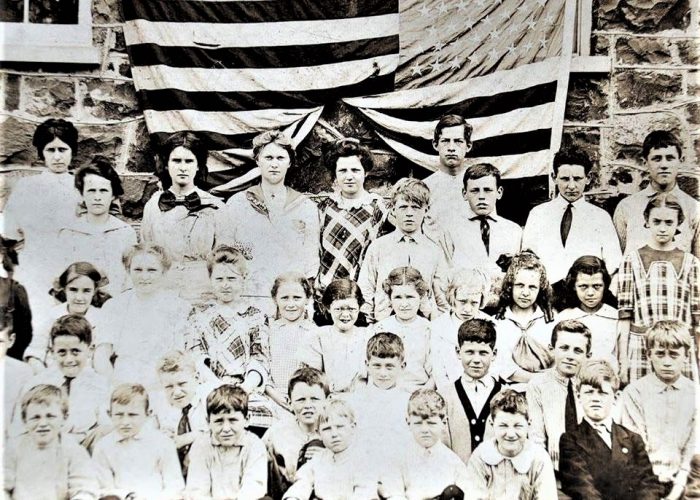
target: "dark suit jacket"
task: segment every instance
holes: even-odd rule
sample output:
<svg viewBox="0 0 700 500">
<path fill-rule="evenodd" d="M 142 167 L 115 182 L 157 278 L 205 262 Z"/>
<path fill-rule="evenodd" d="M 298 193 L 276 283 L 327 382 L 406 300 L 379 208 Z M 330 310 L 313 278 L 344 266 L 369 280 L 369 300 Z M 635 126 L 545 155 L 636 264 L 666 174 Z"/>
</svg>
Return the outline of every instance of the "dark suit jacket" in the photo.
<svg viewBox="0 0 700 500">
<path fill-rule="evenodd" d="M 656 500 L 663 497 L 665 489 L 659 482 L 654 473 L 643 442 L 640 436 L 613 422 L 611 435 L 612 449 L 608 447 L 595 430 L 584 419 L 574 432 L 563 434 L 560 441 L 560 475 L 563 492 L 576 500 Z"/>
</svg>

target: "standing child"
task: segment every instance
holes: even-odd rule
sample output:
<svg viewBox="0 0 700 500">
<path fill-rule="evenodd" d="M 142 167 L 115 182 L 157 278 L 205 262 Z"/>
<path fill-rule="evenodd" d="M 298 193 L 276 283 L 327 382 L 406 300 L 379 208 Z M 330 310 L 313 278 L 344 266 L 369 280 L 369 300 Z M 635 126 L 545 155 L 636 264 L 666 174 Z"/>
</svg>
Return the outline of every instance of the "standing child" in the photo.
<svg viewBox="0 0 700 500">
<path fill-rule="evenodd" d="M 695 434 L 697 385 L 681 373 L 692 350 L 692 341 L 687 326 L 677 321 L 665 321 L 656 322 L 647 333 L 647 355 L 653 371 L 630 383 L 623 392 L 620 403 L 621 411 L 621 424 L 640 435 L 644 441 L 654 472 L 665 487 L 666 499 L 673 500 L 679 498 L 683 491 L 690 469 L 691 458 L 695 452 L 696 441 Z"/>
<path fill-rule="evenodd" d="M 610 294 L 609 290 L 611 279 L 604 261 L 598 257 L 592 256 L 582 256 L 575 260 L 565 280 L 565 309 L 558 314 L 557 321 L 570 320 L 577 320 L 587 326 L 591 333 L 591 357 L 599 359 L 606 359 L 617 368 L 617 330 L 618 310 L 604 302 Z"/>
<path fill-rule="evenodd" d="M 39 385 L 29 390 L 22 398 L 21 407 L 21 416 L 26 432 L 5 448 L 4 461 L 4 488 L 6 497 L 18 500 L 49 499 L 63 499 L 96 500 L 98 488 L 94 469 L 87 451 L 71 439 L 64 439 L 60 431 L 68 412 L 67 402 L 60 388 L 49 385 Z"/>
<path fill-rule="evenodd" d="M 370 328 L 375 332 L 390 332 L 398 335 L 403 344 L 405 354 L 404 358 L 405 368 L 398 384 L 409 393 L 420 388 L 434 388 L 434 382 L 432 378 L 432 372 L 430 346 L 431 336 L 431 322 L 424 317 L 418 315 L 421 304 L 426 302 L 429 290 L 428 286 L 417 269 L 410 267 L 399 267 L 392 270 L 383 284 L 383 289 L 389 298 L 393 314 L 387 318 L 381 320 Z"/>
<path fill-rule="evenodd" d="M 380 287 L 391 271 L 397 267 L 408 266 L 416 268 L 426 281 L 431 292 L 431 307 L 428 316 L 447 310 L 444 291 L 447 281 L 447 263 L 441 249 L 423 233 L 422 225 L 430 204 L 430 191 L 422 181 L 412 178 L 403 178 L 394 185 L 391 196 L 391 212 L 396 230 L 375 240 L 369 247 L 358 278 L 358 283 L 367 301 L 363 308 L 369 319 L 378 321 L 390 315 L 390 300 Z"/>
<path fill-rule="evenodd" d="M 151 427 L 149 420 L 151 413 L 148 396 L 144 387 L 138 384 L 121 384 L 112 391 L 110 410 L 114 430 L 98 441 L 95 446 L 93 456 L 103 496 L 110 495 L 117 495 L 123 498 L 130 496 L 139 499 L 158 499 L 167 500 L 180 498 L 184 485 L 175 445 L 165 434 Z"/>
<path fill-rule="evenodd" d="M 330 314 L 333 324 L 317 328 L 313 333 L 305 338 L 296 355 L 298 364 L 304 364 L 322 371 L 327 375 L 331 392 L 345 392 L 350 390 L 356 379 L 363 371 L 365 349 L 369 335 L 366 328 L 355 326 L 363 303 L 363 295 L 356 282 L 346 279 L 336 279 L 325 290 L 322 299 L 322 305 Z"/>
<path fill-rule="evenodd" d="M 690 376 L 698 370 L 692 368 L 695 364 L 697 340 L 700 330 L 700 260 L 691 254 L 678 249 L 675 240 L 678 226 L 684 221 L 684 211 L 674 195 L 662 195 L 651 198 L 644 211 L 644 216 L 650 235 L 647 245 L 626 254 L 620 269 L 618 288 L 620 368 L 622 382 L 633 381 L 646 375 L 649 370 L 649 361 L 647 357 L 646 332 L 658 320 L 678 320 L 685 324 L 696 337 L 690 350 L 691 356 L 686 358 L 685 375 Z"/>
<path fill-rule="evenodd" d="M 248 412 L 247 408 L 248 398 L 246 393 L 241 387 L 225 384 L 212 391 L 208 396 L 206 402 L 209 433 L 197 437 L 190 451 L 190 464 L 187 477 L 186 498 L 193 499 L 229 498 L 243 500 L 258 500 L 267 493 L 267 467 L 265 446 L 257 436 L 246 430 Z"/>
<path fill-rule="evenodd" d="M 554 472 L 550 458 L 545 449 L 528 440 L 528 406 L 524 395 L 509 389 L 504 391 L 491 401 L 491 413 L 495 438 L 485 442 L 474 451 L 468 463 L 468 474 L 470 498 L 478 500 L 523 499 L 557 500 L 557 490 Z"/>
<path fill-rule="evenodd" d="M 553 316 L 551 302 L 551 291 L 545 269 L 535 254 L 527 250 L 514 257 L 506 273 L 499 301 L 496 328 L 498 332 L 496 347 L 497 352 L 495 369 L 501 377 L 512 382 L 528 382 L 534 374 L 551 366 L 553 359 L 547 347 L 550 343 Z"/>
<path fill-rule="evenodd" d="M 12 326 L 12 332 L 15 336 L 14 342 L 7 352 L 8 356 L 20 361 L 24 359 L 24 354 L 33 337 L 32 320 L 32 313 L 27 292 L 24 286 L 14 279 L 14 269 L 18 262 L 17 252 L 14 247 L 14 241 L 6 239 L 0 234 L 0 303 L 6 305 L 5 310 L 9 312 Z"/>
</svg>

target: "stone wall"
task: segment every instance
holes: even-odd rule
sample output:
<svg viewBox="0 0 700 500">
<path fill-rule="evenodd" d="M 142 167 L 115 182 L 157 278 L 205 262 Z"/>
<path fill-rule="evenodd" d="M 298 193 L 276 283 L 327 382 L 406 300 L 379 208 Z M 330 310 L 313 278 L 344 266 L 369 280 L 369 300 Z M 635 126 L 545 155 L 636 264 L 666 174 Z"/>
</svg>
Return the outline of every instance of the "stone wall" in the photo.
<svg viewBox="0 0 700 500">
<path fill-rule="evenodd" d="M 690 192 L 698 192 L 697 160 L 700 155 L 700 107 L 698 73 L 698 0 L 594 0 L 594 54 L 609 59 L 612 69 L 611 73 L 578 73 L 571 76 L 563 141 L 583 146 L 595 160 L 594 200 L 611 210 L 621 196 L 635 191 L 646 182 L 640 159 L 640 143 L 651 127 L 670 128 L 679 134 L 686 145 L 683 187 Z M 98 153 L 111 157 L 124 177 L 127 194 L 126 213 L 137 219 L 144 197 L 144 189 L 155 166 L 142 114 L 139 110 L 128 63 L 117 0 L 93 0 L 94 42 L 101 50 L 100 67 L 82 68 L 78 67 L 10 65 L 0 69 L 0 88 L 4 97 L 0 103 L 0 160 L 6 193 L 15 178 L 37 163 L 36 153 L 31 145 L 31 135 L 36 125 L 50 116 L 66 117 L 78 126 L 81 139 L 76 166 Z M 341 104 L 326 107 L 322 123 L 316 126 L 299 151 L 299 157 L 305 168 L 290 173 L 292 185 L 306 191 L 317 192 L 330 188 L 330 176 L 323 168 L 322 152 L 324 144 L 335 138 L 334 133 L 364 138 L 374 146 L 378 166 L 369 178 L 371 186 L 386 185 L 411 172 L 422 176 L 421 170 L 389 152 L 360 119 Z M 532 201 L 543 197 L 547 190 L 540 178 L 539 185 L 523 186 L 533 189 Z"/>
</svg>

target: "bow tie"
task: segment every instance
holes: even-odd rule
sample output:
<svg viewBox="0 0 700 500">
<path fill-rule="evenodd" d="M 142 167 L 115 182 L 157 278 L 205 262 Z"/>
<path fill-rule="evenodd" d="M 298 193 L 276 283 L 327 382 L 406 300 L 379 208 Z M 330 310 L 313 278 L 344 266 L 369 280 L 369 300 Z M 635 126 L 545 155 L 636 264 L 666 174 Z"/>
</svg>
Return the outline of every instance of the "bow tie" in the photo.
<svg viewBox="0 0 700 500">
<path fill-rule="evenodd" d="M 192 192 L 183 199 L 177 199 L 174 193 L 170 191 L 165 191 L 160 196 L 158 203 L 159 208 L 161 211 L 166 212 L 178 206 L 183 206 L 190 212 L 196 211 L 203 208 L 201 200 L 197 192 Z"/>
</svg>

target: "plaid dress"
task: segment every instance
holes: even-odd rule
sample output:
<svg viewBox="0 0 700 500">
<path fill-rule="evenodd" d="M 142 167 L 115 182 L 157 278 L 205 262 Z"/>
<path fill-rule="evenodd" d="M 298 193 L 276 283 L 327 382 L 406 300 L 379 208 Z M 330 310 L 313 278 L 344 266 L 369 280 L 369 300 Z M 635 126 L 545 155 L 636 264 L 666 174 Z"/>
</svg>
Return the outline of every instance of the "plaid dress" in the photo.
<svg viewBox="0 0 700 500">
<path fill-rule="evenodd" d="M 383 199 L 379 195 L 368 193 L 357 203 L 344 199 L 336 191 L 318 205 L 321 216 L 321 256 L 320 267 L 316 282 L 317 290 L 324 290 L 333 279 L 344 278 L 357 279 L 364 255 L 368 246 L 378 235 L 380 229 L 386 219 L 388 211 Z"/>
<path fill-rule="evenodd" d="M 700 261 L 691 254 L 676 250 L 661 252 L 644 247 L 626 255 L 620 268 L 618 287 L 618 307 L 621 319 L 630 319 L 631 327 L 628 354 L 630 369 L 630 382 L 644 376 L 649 370 L 650 365 L 646 355 L 646 331 L 658 320 L 677 320 L 692 328 L 700 314 Z M 691 353 L 684 369 L 684 375 L 697 379 L 692 370 L 694 355 Z M 680 261 L 678 270 L 673 264 L 673 260 Z M 669 260 L 660 260 L 664 253 Z"/>
</svg>

